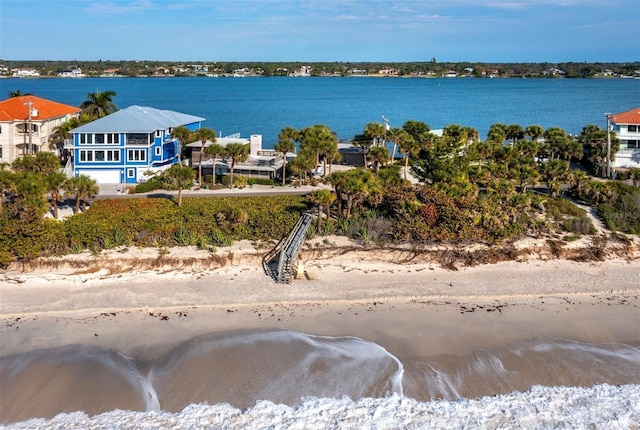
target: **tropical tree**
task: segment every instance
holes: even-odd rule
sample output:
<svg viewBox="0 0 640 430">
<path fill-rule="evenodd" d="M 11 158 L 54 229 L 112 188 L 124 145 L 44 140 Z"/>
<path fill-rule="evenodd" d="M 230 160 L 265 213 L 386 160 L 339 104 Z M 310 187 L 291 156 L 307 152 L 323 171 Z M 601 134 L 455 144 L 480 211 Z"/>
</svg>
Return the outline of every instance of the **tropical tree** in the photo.
<svg viewBox="0 0 640 430">
<path fill-rule="evenodd" d="M 518 157 L 515 161 L 510 170 L 511 177 L 517 181 L 518 181 L 521 194 L 525 194 L 528 184 L 535 185 L 539 175 L 537 164 L 533 157 Z"/>
<path fill-rule="evenodd" d="M 314 155 L 311 151 L 307 149 L 303 149 L 297 154 L 296 158 L 289 163 L 290 168 L 301 180 L 306 182 L 307 174 L 310 171 L 316 166 Z"/>
<path fill-rule="evenodd" d="M 66 195 L 75 195 L 75 213 L 79 213 L 81 201 L 83 212 L 86 208 L 86 200 L 95 197 L 99 191 L 99 188 L 95 180 L 86 175 L 80 175 L 69 179 L 62 185 Z"/>
<path fill-rule="evenodd" d="M 283 159 L 282 176 L 282 185 L 285 186 L 286 178 L 287 154 L 295 151 L 295 144 L 292 140 L 287 138 L 288 139 L 281 139 L 274 145 L 274 150 L 282 154 Z"/>
<path fill-rule="evenodd" d="M 229 164 L 230 168 L 230 173 L 229 188 L 233 188 L 233 181 L 234 169 L 237 162 L 243 162 L 247 160 L 249 155 L 249 146 L 238 142 L 234 142 L 232 143 L 228 143 L 226 147 L 224 156 Z"/>
<path fill-rule="evenodd" d="M 377 146 L 381 144 L 381 140 L 385 137 L 386 133 L 386 129 L 384 125 L 376 122 L 372 122 L 365 125 L 364 132 L 363 134 L 371 139 L 372 139 L 372 146 Z"/>
<path fill-rule="evenodd" d="M 54 153 L 45 151 L 33 155 L 29 155 L 17 158 L 12 164 L 12 167 L 15 172 L 32 172 L 37 174 L 46 175 L 60 169 L 60 162 Z"/>
<path fill-rule="evenodd" d="M 113 99 L 116 95 L 116 91 L 103 91 L 105 92 L 88 93 L 87 98 L 80 106 L 81 114 L 87 114 L 92 117 L 97 118 L 101 118 L 117 111 L 118 110 L 117 106 L 113 103 Z"/>
<path fill-rule="evenodd" d="M 572 170 L 569 179 L 570 185 L 571 183 L 573 193 L 578 197 L 583 198 L 584 194 L 584 190 L 587 182 L 589 181 L 589 177 L 585 171 L 576 169 L 577 170 Z"/>
<path fill-rule="evenodd" d="M 516 141 L 524 138 L 525 133 L 521 125 L 517 124 L 513 124 L 506 126 L 505 133 L 506 131 L 506 137 L 511 143 L 512 144 Z"/>
<path fill-rule="evenodd" d="M 198 181 L 201 187 L 203 183 L 202 178 L 202 156 L 204 152 L 205 144 L 209 141 L 212 143 L 216 143 L 216 134 L 214 130 L 206 127 L 202 127 L 194 132 L 192 137 L 197 140 L 201 142 L 198 165 Z"/>
<path fill-rule="evenodd" d="M 593 170 L 594 174 L 599 174 L 604 178 L 607 172 L 608 138 L 606 130 L 601 130 L 597 125 L 589 124 L 583 128 L 577 140 L 582 144 L 585 151 L 585 157 Z M 616 152 L 619 150 L 620 142 L 616 135 L 611 135 L 611 160 L 613 160 Z"/>
<path fill-rule="evenodd" d="M 488 139 L 498 143 L 503 144 L 507 137 L 507 125 L 500 123 L 496 123 L 491 125 L 487 135 Z"/>
<path fill-rule="evenodd" d="M 315 190 L 310 193 L 309 198 L 311 202 L 318 206 L 318 217 L 317 230 L 320 234 L 322 227 L 322 220 L 323 216 L 322 214 L 323 208 L 326 208 L 326 215 L 328 219 L 330 216 L 330 205 L 336 200 L 336 195 L 329 190 L 325 189 L 320 190 Z"/>
<path fill-rule="evenodd" d="M 182 126 L 175 127 L 171 132 L 171 137 L 175 139 L 178 142 L 177 149 L 178 164 L 182 166 L 182 152 L 185 145 L 190 142 L 193 138 L 193 132 L 186 127 L 181 125 Z"/>
<path fill-rule="evenodd" d="M 11 192 L 13 193 L 12 203 L 10 206 L 13 217 L 25 222 L 40 220 L 47 209 L 47 202 L 44 196 L 44 183 L 42 175 L 31 171 L 20 171 L 15 173 L 12 178 Z"/>
<path fill-rule="evenodd" d="M 49 193 L 51 197 L 51 201 L 54 211 L 53 215 L 57 220 L 59 213 L 58 206 L 58 202 L 59 198 L 63 196 L 64 192 L 64 185 L 67 180 L 67 178 L 65 174 L 61 172 L 53 172 L 45 176 L 45 190 Z"/>
<path fill-rule="evenodd" d="M 166 177 L 169 182 L 178 188 L 178 206 L 181 206 L 182 202 L 182 193 L 185 188 L 189 188 L 193 185 L 193 181 L 195 177 L 195 171 L 191 167 L 178 164 L 174 164 L 168 169 L 164 172 L 164 176 Z"/>
<path fill-rule="evenodd" d="M 542 126 L 538 125 L 530 125 L 526 127 L 524 131 L 525 135 L 529 137 L 533 142 L 538 142 L 540 138 L 544 135 L 544 129 Z"/>
<path fill-rule="evenodd" d="M 212 163 L 212 185 L 215 186 L 216 182 L 216 158 L 224 156 L 225 152 L 225 148 L 221 145 L 216 143 L 213 143 L 203 149 L 205 154 L 211 157 Z"/>
<path fill-rule="evenodd" d="M 558 196 L 561 191 L 563 183 L 567 182 L 569 175 L 569 163 L 565 160 L 550 160 L 543 165 L 543 177 L 547 185 L 551 197 L 553 198 Z"/>
<path fill-rule="evenodd" d="M 422 142 L 425 138 L 426 135 L 430 133 L 430 127 L 425 123 L 421 121 L 409 120 L 403 124 L 402 129 L 411 135 L 415 142 Z"/>
<path fill-rule="evenodd" d="M 410 133 L 403 129 L 394 136 L 394 138 L 397 139 L 399 150 L 403 154 L 404 164 L 404 179 L 407 180 L 407 175 L 409 158 L 418 154 L 420 148 L 419 147 L 416 141 Z"/>
<path fill-rule="evenodd" d="M 317 124 L 310 127 L 300 130 L 301 139 L 300 148 L 301 146 L 301 151 L 306 150 L 313 154 L 316 165 L 314 168 L 319 164 L 320 159 L 320 155 L 328 154 L 334 151 L 337 146 L 337 139 L 328 127 L 322 124 Z M 326 158 L 325 156 L 323 175 L 326 174 Z"/>
<path fill-rule="evenodd" d="M 388 148 L 385 146 L 377 146 L 370 149 L 369 154 L 370 158 L 374 164 L 376 176 L 378 174 L 381 165 L 386 165 L 390 158 Z"/>
</svg>

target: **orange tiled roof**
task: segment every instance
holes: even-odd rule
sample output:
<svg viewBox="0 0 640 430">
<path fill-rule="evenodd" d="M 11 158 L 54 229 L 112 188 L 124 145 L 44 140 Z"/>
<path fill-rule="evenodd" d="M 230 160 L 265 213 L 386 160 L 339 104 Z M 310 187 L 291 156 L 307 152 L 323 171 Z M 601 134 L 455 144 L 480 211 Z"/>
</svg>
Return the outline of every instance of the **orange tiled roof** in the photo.
<svg viewBox="0 0 640 430">
<path fill-rule="evenodd" d="M 629 111 L 615 114 L 611 116 L 611 121 L 616 124 L 640 124 L 640 106 Z"/>
<path fill-rule="evenodd" d="M 80 112 L 79 108 L 55 102 L 31 95 L 12 97 L 6 100 L 0 101 L 0 121 L 4 121 L 23 120 L 28 118 L 28 102 L 32 101 L 32 109 L 37 110 L 37 116 L 33 116 L 32 119 L 38 121 L 59 117 Z"/>
</svg>

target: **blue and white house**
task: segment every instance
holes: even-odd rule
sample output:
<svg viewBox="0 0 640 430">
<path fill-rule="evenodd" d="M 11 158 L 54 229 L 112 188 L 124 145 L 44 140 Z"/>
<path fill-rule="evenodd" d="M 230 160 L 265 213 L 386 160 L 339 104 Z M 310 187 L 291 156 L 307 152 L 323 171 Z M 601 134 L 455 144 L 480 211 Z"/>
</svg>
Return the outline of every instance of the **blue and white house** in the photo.
<svg viewBox="0 0 640 430">
<path fill-rule="evenodd" d="M 71 130 L 72 137 L 73 165 L 67 168 L 74 176 L 86 175 L 96 180 L 97 184 L 133 184 L 143 181 L 145 172 L 162 170 L 177 162 L 180 151 L 179 142 L 171 137 L 171 132 L 175 127 L 184 126 L 193 131 L 199 129 L 204 118 L 172 111 L 134 105 Z"/>
</svg>

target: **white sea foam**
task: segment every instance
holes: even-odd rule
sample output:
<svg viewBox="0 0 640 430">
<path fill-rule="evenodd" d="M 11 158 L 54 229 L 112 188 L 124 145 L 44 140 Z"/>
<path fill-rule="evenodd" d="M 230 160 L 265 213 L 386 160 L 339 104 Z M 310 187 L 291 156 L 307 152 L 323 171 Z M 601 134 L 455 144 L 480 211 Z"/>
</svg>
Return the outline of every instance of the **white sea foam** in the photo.
<svg viewBox="0 0 640 430">
<path fill-rule="evenodd" d="M 548 387 L 534 386 L 528 392 L 453 401 L 441 401 L 421 402 L 395 394 L 382 398 L 365 398 L 355 401 L 346 398 L 336 399 L 309 399 L 293 407 L 262 400 L 244 411 L 225 404 L 191 404 L 178 413 L 114 411 L 91 417 L 81 412 L 58 415 L 51 419 L 34 419 L 1 427 L 3 429 L 49 429 L 53 428 L 76 429 L 94 428 L 125 429 L 170 429 L 214 428 L 229 429 L 264 428 L 344 429 L 439 428 L 520 428 L 526 429 L 559 428 L 637 429 L 640 424 L 640 384 L 615 386 L 604 384 L 589 388 L 571 387 Z"/>
</svg>

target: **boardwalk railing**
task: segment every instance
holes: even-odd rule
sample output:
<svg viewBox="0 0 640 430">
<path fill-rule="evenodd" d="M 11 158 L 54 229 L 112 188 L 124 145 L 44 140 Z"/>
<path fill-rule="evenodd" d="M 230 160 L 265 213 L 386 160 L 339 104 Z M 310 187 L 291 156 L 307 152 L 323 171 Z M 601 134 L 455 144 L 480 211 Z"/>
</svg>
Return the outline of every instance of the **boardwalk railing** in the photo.
<svg viewBox="0 0 640 430">
<path fill-rule="evenodd" d="M 313 220 L 314 216 L 312 211 L 307 211 L 299 218 L 286 239 L 284 237 L 263 259 L 263 267 L 266 273 L 279 283 L 290 283 L 292 279 L 294 267 L 300 250 L 304 242 L 308 228 Z"/>
</svg>

